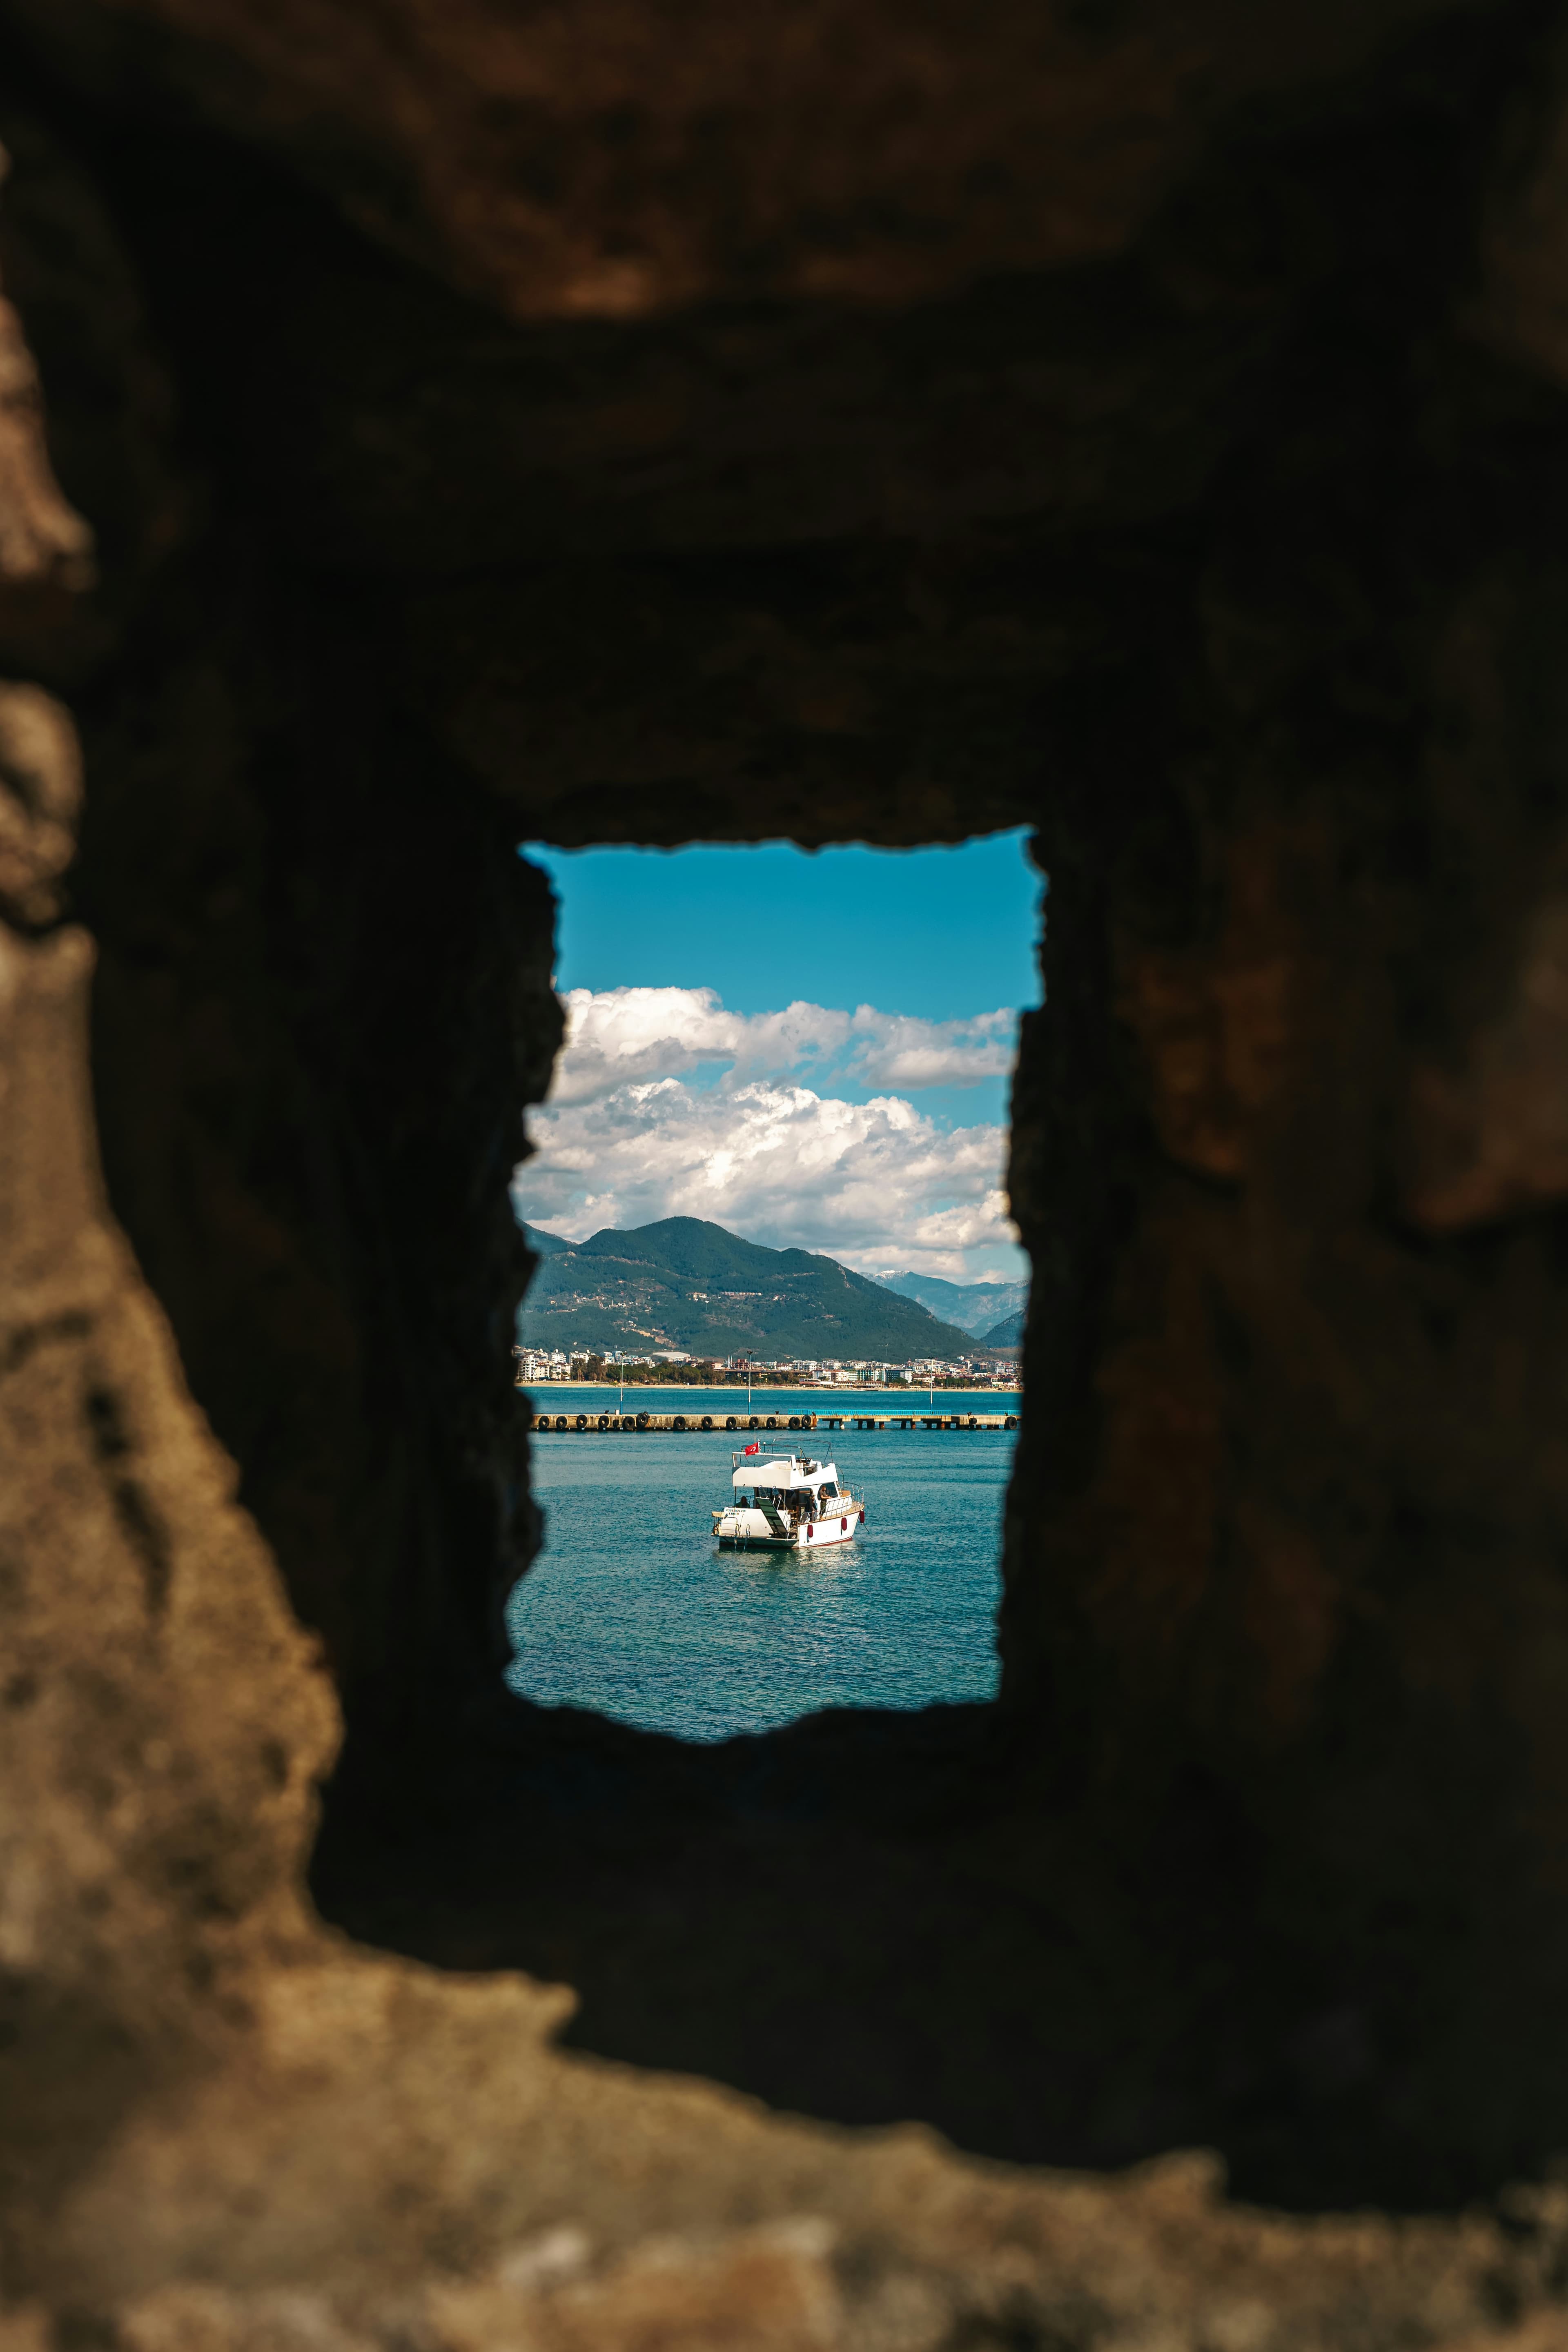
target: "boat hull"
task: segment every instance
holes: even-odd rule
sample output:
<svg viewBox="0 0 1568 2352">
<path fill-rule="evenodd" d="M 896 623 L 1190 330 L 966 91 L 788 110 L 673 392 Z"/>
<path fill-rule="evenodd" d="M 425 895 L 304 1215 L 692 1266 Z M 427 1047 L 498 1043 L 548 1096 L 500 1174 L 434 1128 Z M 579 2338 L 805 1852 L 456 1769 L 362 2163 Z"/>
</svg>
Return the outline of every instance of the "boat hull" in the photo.
<svg viewBox="0 0 1568 2352">
<path fill-rule="evenodd" d="M 731 1535 L 715 1532 L 720 1549 L 763 1549 L 811 1553 L 852 1541 L 864 1519 L 864 1513 L 858 1509 L 848 1514 L 803 1525 L 799 1529 L 781 1535 L 752 1533 Z"/>
</svg>

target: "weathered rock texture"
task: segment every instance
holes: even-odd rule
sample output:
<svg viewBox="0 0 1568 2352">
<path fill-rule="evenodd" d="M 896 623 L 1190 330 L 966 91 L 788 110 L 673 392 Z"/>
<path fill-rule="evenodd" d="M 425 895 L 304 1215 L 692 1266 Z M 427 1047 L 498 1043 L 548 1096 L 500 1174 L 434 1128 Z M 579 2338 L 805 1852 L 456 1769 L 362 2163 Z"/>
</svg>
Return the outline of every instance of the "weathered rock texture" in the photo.
<svg viewBox="0 0 1568 2352">
<path fill-rule="evenodd" d="M 706 8 L 0 0 L 0 2339 L 166 2352 L 686 2345 L 1279 2348 L 1559 2342 L 1568 2259 L 1551 2165 L 1568 2146 L 1568 571 L 1564 26 L 1547 5 Z M 516 839 L 942 839 L 1022 822 L 1050 876 L 1046 1009 L 1029 1021 L 1016 1088 L 1013 1200 L 1036 1262 L 1026 1423 L 1007 1523 L 1001 1706 L 829 1719 L 705 1754 L 506 1697 L 500 1612 L 536 1537 L 506 1349 L 525 1268 L 504 1181 L 556 1045 L 548 895 Z M 1225 2202 L 1214 2146 L 1242 2195 L 1331 2212 L 1371 2198 L 1429 2218 L 1292 2219 Z M 995 2161 L 1134 2169 L 1075 2179 Z"/>
</svg>

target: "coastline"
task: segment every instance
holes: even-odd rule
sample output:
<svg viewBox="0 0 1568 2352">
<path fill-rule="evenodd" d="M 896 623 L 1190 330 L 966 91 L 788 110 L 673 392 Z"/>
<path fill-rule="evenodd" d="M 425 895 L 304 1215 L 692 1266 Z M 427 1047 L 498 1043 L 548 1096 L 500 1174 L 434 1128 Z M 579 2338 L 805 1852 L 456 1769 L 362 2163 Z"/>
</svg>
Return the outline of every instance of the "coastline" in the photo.
<svg viewBox="0 0 1568 2352">
<path fill-rule="evenodd" d="M 534 1381 L 514 1383 L 523 1393 L 595 1390 L 616 1393 L 634 1388 L 654 1393 L 667 1391 L 722 1397 L 774 1395 L 784 1399 L 791 1395 L 831 1396 L 876 1395 L 898 1398 L 923 1396 L 934 1393 L 994 1394 L 999 1397 L 1022 1397 L 1021 1384 L 992 1389 L 963 1382 L 895 1388 L 880 1383 L 837 1385 L 828 1389 L 808 1386 L 787 1388 L 766 1382 L 754 1383 L 752 1387 L 700 1383 L 589 1381 Z"/>
</svg>

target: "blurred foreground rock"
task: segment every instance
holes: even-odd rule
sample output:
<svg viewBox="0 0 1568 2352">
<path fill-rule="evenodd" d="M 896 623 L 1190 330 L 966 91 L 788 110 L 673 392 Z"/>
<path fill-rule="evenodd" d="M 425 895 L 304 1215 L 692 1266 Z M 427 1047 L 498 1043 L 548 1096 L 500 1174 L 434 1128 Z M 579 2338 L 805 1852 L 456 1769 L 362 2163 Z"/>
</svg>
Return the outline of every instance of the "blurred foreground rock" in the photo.
<svg viewBox="0 0 1568 2352">
<path fill-rule="evenodd" d="M 1568 2345 L 1568 1302 L 1563 881 L 1568 831 L 1568 418 L 1561 378 L 1561 26 L 1545 6 L 884 8 L 858 0 L 793 13 L 175 0 L 4 0 L 0 117 L 14 159 L 0 229 L 0 2339 L 6 2352 L 574 2352 L 593 2346 L 1294 2352 Z M 558 1042 L 549 895 L 516 840 L 939 839 L 1022 823 L 1050 876 L 1046 1010 L 1029 1016 L 1014 1103 L 1013 1203 L 1035 1257 L 1026 1417 L 1007 1518 L 1001 1706 L 822 1720 L 703 1752 L 507 1697 L 500 1609 L 538 1540 L 506 1351 L 526 1266 L 504 1182 Z"/>
</svg>

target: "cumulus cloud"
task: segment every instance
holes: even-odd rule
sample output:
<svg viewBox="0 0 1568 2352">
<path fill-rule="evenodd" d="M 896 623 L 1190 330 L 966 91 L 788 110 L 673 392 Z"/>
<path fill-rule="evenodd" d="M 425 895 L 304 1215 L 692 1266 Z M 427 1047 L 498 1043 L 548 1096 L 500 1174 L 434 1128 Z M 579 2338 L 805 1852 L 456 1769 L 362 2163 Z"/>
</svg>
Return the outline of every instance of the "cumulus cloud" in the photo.
<svg viewBox="0 0 1568 2352">
<path fill-rule="evenodd" d="M 550 1096 L 554 1106 L 591 1101 L 640 1078 L 681 1076 L 706 1064 L 723 1065 L 731 1088 L 761 1076 L 838 1066 L 841 1077 L 858 1087 L 907 1089 L 973 1085 L 1009 1070 L 1016 1014 L 1006 1008 L 972 1019 L 932 1022 L 861 1005 L 853 1014 L 799 1000 L 781 1011 L 747 1015 L 728 1011 L 712 989 L 623 987 L 611 991 L 573 990 L 563 998 L 567 1029 Z"/>
<path fill-rule="evenodd" d="M 547 1108 L 530 1120 L 539 1155 L 519 1171 L 516 1197 L 527 1220 L 578 1239 L 603 1226 L 634 1226 L 672 1214 L 702 1217 L 773 1244 L 825 1249 L 869 1273 L 908 1267 L 961 1277 L 977 1252 L 1007 1251 L 1014 1240 L 1000 1184 L 1006 1131 L 990 1124 L 948 1131 L 895 1096 L 859 1104 L 820 1096 L 808 1087 L 756 1081 L 731 1090 L 698 1088 L 668 1078 L 630 1084 L 594 1101 Z"/>
<path fill-rule="evenodd" d="M 934 1023 L 908 1016 L 882 1013 L 868 1006 L 858 1009 L 849 1024 L 855 1041 L 846 1072 L 863 1086 L 909 1089 L 974 1085 L 986 1077 L 1007 1076 L 1012 1065 L 1016 1014 L 1007 1008 L 973 1019 Z"/>
<path fill-rule="evenodd" d="M 774 1245 L 823 1249 L 869 1273 L 912 1267 L 962 1280 L 982 1271 L 1011 1271 L 1017 1249 L 1002 1188 L 1006 1129 L 994 1122 L 950 1129 L 892 1090 L 973 1085 L 1008 1069 L 1016 1015 L 1006 1009 L 972 1020 L 933 1023 L 862 1006 L 853 1013 L 798 1002 L 779 1012 L 743 1016 L 728 1011 L 712 990 L 623 988 L 609 992 L 572 991 L 565 1000 L 568 1031 L 547 1106 L 529 1121 L 536 1156 L 519 1170 L 513 1197 L 526 1220 L 578 1239 L 603 1226 L 633 1226 L 675 1214 L 700 1216 Z M 825 1091 L 837 1081 L 859 1090 L 888 1089 L 860 1102 Z M 718 1066 L 717 1083 L 689 1082 Z"/>
<path fill-rule="evenodd" d="M 704 1060 L 731 1060 L 738 1045 L 741 1018 L 726 1012 L 713 990 L 625 987 L 599 993 L 584 989 L 568 992 L 563 999 L 566 1030 L 549 1094 L 552 1106 L 592 1101 L 637 1078 L 689 1071 Z"/>
</svg>

